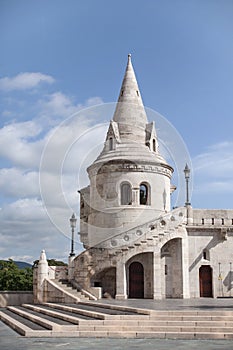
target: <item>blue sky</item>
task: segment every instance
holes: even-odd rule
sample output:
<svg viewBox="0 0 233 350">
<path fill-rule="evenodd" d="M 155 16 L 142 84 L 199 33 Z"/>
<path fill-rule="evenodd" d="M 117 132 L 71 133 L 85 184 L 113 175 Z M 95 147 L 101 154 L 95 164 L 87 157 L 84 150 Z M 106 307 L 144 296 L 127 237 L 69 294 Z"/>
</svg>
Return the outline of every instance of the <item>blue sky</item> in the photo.
<svg viewBox="0 0 233 350">
<path fill-rule="evenodd" d="M 54 152 L 49 159 L 50 167 L 43 170 L 50 189 L 46 194 L 45 203 L 41 199 L 39 180 L 40 162 L 44 147 L 54 136 L 56 143 L 55 154 L 61 153 L 70 141 L 70 132 L 66 127 L 67 118 L 86 107 L 116 101 L 125 69 L 127 54 L 131 54 L 145 106 L 157 111 L 172 123 L 183 139 L 192 158 L 194 185 L 192 200 L 193 207 L 214 208 L 231 208 L 233 189 L 233 140 L 232 136 L 233 122 L 233 2 L 229 0 L 147 0 L 143 1 L 71 0 L 0 0 L 0 42 L 1 46 L 0 67 L 0 189 L 1 193 L 0 202 L 0 258 L 12 257 L 16 259 L 31 261 L 38 258 L 41 249 L 45 248 L 49 257 L 65 259 L 69 251 L 69 217 L 73 210 L 78 213 L 78 199 L 75 173 L 80 163 L 86 166 L 91 158 L 91 151 L 84 159 L 83 154 L 86 150 L 85 142 L 79 141 L 79 152 L 75 159 L 65 161 L 63 187 L 67 193 L 67 206 L 59 201 L 54 184 L 53 176 L 57 165 L 53 163 Z M 98 148 L 95 143 L 101 143 L 105 135 L 106 124 L 96 129 L 96 124 L 108 122 L 112 117 L 110 106 L 100 115 L 80 113 L 71 121 L 74 137 L 94 127 L 95 134 L 91 134 L 90 149 L 98 153 Z M 63 221 L 63 234 L 59 232 L 47 216 L 46 210 Z M 58 125 L 63 134 L 57 140 L 54 131 Z M 76 241 L 77 252 L 82 246 Z"/>
</svg>

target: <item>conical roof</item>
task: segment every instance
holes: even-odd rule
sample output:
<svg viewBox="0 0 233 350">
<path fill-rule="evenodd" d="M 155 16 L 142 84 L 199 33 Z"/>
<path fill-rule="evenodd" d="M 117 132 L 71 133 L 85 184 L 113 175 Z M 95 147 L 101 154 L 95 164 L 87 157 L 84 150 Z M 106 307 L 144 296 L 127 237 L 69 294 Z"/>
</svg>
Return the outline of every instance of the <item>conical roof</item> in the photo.
<svg viewBox="0 0 233 350">
<path fill-rule="evenodd" d="M 103 150 L 92 165 L 87 169 L 90 169 L 94 166 L 99 163 L 116 161 L 125 162 L 129 161 L 138 164 L 140 163 L 162 165 L 171 169 L 172 169 L 160 154 L 157 147 L 153 148 L 153 141 L 157 144 L 157 137 L 154 123 L 148 123 L 147 117 L 139 89 L 137 81 L 131 60 L 131 55 L 129 54 L 126 68 L 116 108 L 107 133 L 106 140 Z M 110 147 L 110 139 L 112 139 Z"/>
<path fill-rule="evenodd" d="M 125 141 L 128 139 L 130 141 L 135 141 L 145 143 L 145 129 L 148 122 L 146 114 L 137 81 L 131 60 L 131 56 L 129 53 L 127 65 L 120 92 L 118 100 L 113 118 L 113 121 L 117 122 L 119 127 L 119 131 L 121 139 Z"/>
</svg>

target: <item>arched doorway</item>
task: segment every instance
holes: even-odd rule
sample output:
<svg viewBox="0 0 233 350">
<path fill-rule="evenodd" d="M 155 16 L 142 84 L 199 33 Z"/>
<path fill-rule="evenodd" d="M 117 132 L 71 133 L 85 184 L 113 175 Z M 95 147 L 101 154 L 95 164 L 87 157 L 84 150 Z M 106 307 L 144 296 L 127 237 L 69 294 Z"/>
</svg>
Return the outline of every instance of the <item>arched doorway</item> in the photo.
<svg viewBox="0 0 233 350">
<path fill-rule="evenodd" d="M 144 269 L 142 264 L 138 262 L 132 262 L 129 267 L 129 298 L 144 298 Z"/>
<path fill-rule="evenodd" d="M 91 281 L 91 285 L 95 287 L 102 287 L 102 296 L 106 295 L 110 295 L 113 299 L 115 297 L 116 291 L 116 268 L 114 267 L 110 267 L 112 268 L 106 268 L 92 276 Z"/>
<path fill-rule="evenodd" d="M 199 274 L 200 292 L 200 297 L 211 297 L 213 296 L 212 291 L 212 268 L 208 265 L 202 265 L 199 270 Z"/>
</svg>

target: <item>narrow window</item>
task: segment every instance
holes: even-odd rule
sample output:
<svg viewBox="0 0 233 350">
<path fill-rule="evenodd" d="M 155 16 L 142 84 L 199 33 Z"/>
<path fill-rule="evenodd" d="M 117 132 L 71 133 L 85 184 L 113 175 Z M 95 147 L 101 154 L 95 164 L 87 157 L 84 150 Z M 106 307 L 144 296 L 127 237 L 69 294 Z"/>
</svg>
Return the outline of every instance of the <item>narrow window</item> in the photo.
<svg viewBox="0 0 233 350">
<path fill-rule="evenodd" d="M 148 205 L 148 186 L 145 184 L 141 184 L 140 187 L 140 205 Z"/>
<path fill-rule="evenodd" d="M 224 218 L 222 218 L 222 225 L 224 225 Z"/>
<path fill-rule="evenodd" d="M 137 89 L 136 94 L 137 92 L 137 96 L 139 96 L 139 91 Z"/>
<path fill-rule="evenodd" d="M 146 142 L 146 146 L 150 149 L 150 143 L 148 142 Z"/>
<path fill-rule="evenodd" d="M 113 139 L 111 136 L 109 139 L 109 150 L 113 150 Z"/>
<path fill-rule="evenodd" d="M 214 225 L 214 218 L 212 218 L 212 225 Z"/>
<path fill-rule="evenodd" d="M 202 253 L 203 259 L 206 260 L 210 261 L 210 254 L 208 249 L 204 249 Z"/>
<path fill-rule="evenodd" d="M 156 143 L 154 138 L 153 141 L 153 151 L 156 152 Z"/>
<path fill-rule="evenodd" d="M 131 187 L 129 183 L 122 183 L 121 186 L 121 205 L 131 205 L 132 203 L 132 196 Z"/>
<path fill-rule="evenodd" d="M 123 96 L 124 90 L 121 90 L 121 96 Z"/>
<path fill-rule="evenodd" d="M 233 224 L 233 218 L 232 220 L 232 226 Z"/>
<path fill-rule="evenodd" d="M 165 266 L 165 275 L 169 274 L 168 273 L 168 269 L 166 264 Z"/>
<path fill-rule="evenodd" d="M 204 225 L 204 218 L 202 218 L 202 225 Z"/>
</svg>

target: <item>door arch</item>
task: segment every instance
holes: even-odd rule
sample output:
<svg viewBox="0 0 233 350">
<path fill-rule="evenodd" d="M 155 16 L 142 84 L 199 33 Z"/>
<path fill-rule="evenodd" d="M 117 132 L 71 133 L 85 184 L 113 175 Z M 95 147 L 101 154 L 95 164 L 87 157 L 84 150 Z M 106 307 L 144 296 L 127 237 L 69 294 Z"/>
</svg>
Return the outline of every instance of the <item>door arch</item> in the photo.
<svg viewBox="0 0 233 350">
<path fill-rule="evenodd" d="M 200 297 L 213 297 L 212 288 L 212 268 L 208 265 L 202 265 L 199 270 L 199 275 L 200 293 Z"/>
<path fill-rule="evenodd" d="M 132 262 L 129 267 L 129 298 L 144 298 L 144 270 L 143 265 L 139 262 Z"/>
</svg>

